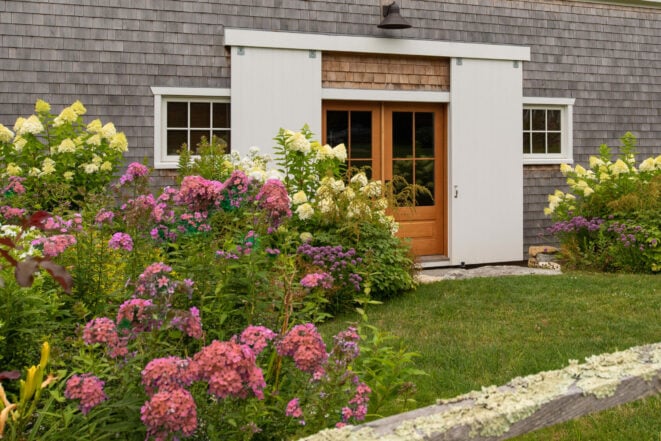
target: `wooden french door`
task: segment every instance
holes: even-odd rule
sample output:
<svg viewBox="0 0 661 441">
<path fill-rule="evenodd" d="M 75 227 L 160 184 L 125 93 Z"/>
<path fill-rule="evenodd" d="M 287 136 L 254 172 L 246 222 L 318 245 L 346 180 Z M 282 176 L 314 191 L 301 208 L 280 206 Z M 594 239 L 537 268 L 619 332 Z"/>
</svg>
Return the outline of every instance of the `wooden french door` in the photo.
<svg viewBox="0 0 661 441">
<path fill-rule="evenodd" d="M 447 255 L 446 150 L 446 108 L 444 104 L 430 103 L 399 103 L 328 101 L 323 104 L 323 114 L 322 141 L 333 146 L 343 142 L 347 148 L 348 166 L 358 168 L 369 167 L 371 178 L 392 182 L 394 177 L 401 177 L 409 184 L 414 184 L 428 190 L 417 193 L 414 207 L 396 208 L 393 213 L 400 225 L 399 236 L 410 238 L 413 252 L 416 256 Z M 400 179 L 395 179 L 394 184 L 396 188 Z"/>
</svg>

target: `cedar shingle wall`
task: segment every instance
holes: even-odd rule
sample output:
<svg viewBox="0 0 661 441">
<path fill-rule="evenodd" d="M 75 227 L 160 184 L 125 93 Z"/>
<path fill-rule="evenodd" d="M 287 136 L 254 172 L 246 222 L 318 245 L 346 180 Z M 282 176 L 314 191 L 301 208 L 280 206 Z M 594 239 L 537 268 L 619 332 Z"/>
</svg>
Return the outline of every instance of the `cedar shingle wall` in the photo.
<svg viewBox="0 0 661 441">
<path fill-rule="evenodd" d="M 425 57 L 406 57 L 398 56 L 324 52 L 322 56 L 322 88 L 359 89 L 404 90 L 449 91 L 450 84 L 448 59 Z"/>
<path fill-rule="evenodd" d="M 60 107 L 80 98 L 88 108 L 90 116 L 112 121 L 129 136 L 131 160 L 153 157 L 153 99 L 149 86 L 206 87 L 230 87 L 229 64 L 223 44 L 224 27 L 281 31 L 522 45 L 531 47 L 532 60 L 523 64 L 524 96 L 576 97 L 574 112 L 574 148 L 576 161 L 585 164 L 601 143 L 617 146 L 619 137 L 628 129 L 638 136 L 640 155 L 661 154 L 661 9 L 565 0 L 400 0 L 401 14 L 415 27 L 398 31 L 378 30 L 380 2 L 369 0 L 155 0 L 0 0 L 0 123 L 11 126 L 18 115 L 31 115 L 33 102 L 40 97 Z M 525 210 L 526 242 L 532 241 L 546 197 L 561 180 L 558 172 L 526 168 Z"/>
</svg>

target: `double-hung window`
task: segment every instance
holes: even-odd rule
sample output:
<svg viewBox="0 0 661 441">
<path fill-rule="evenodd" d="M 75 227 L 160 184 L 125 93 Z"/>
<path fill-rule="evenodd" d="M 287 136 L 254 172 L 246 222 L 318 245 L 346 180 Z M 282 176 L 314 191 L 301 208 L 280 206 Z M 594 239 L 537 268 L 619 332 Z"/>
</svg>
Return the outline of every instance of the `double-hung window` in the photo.
<svg viewBox="0 0 661 441">
<path fill-rule="evenodd" d="M 203 137 L 210 141 L 213 135 L 225 142 L 229 153 L 231 142 L 231 117 L 230 110 L 229 89 L 183 88 L 152 87 L 155 98 L 154 168 L 177 168 L 179 153 L 182 148 L 187 148 L 194 156 L 197 152 L 197 147 Z"/>
<path fill-rule="evenodd" d="M 522 150 L 525 164 L 547 164 L 568 163 L 572 162 L 572 109 L 575 99 L 553 98 L 536 98 L 524 97 L 523 108 L 523 141 Z"/>
</svg>

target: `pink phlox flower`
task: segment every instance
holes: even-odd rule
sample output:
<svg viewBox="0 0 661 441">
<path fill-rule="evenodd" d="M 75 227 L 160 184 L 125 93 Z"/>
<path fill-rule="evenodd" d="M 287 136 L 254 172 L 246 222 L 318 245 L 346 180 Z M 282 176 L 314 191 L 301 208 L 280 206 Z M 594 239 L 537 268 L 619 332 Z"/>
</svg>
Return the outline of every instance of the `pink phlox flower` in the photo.
<svg viewBox="0 0 661 441">
<path fill-rule="evenodd" d="M 109 248 L 114 249 L 123 249 L 127 251 L 133 251 L 133 241 L 130 235 L 122 232 L 114 233 L 108 243 Z"/>
<path fill-rule="evenodd" d="M 0 207 L 0 214 L 3 218 L 8 219 L 16 218 L 17 219 L 21 219 L 25 215 L 26 211 L 25 209 L 17 208 L 5 205 Z"/>
<path fill-rule="evenodd" d="M 231 207 L 239 208 L 243 202 L 247 200 L 246 193 L 248 192 L 252 179 L 240 170 L 234 170 L 231 175 L 223 184 L 225 192 L 225 197 L 229 202 Z"/>
<path fill-rule="evenodd" d="M 286 407 L 285 415 L 294 418 L 298 418 L 301 425 L 305 425 L 304 415 L 300 404 L 299 398 L 294 398 L 290 400 Z"/>
<path fill-rule="evenodd" d="M 105 383 L 95 376 L 90 373 L 79 375 L 74 375 L 67 381 L 64 394 L 67 399 L 79 399 L 81 412 L 85 415 L 94 407 L 105 401 L 107 397 L 103 389 Z"/>
<path fill-rule="evenodd" d="M 250 325 L 242 332 L 239 339 L 241 343 L 245 344 L 251 347 L 255 355 L 259 355 L 268 344 L 268 342 L 273 340 L 278 335 L 267 327 Z"/>
<path fill-rule="evenodd" d="M 367 414 L 367 407 L 369 400 L 369 395 L 371 392 L 371 390 L 367 384 L 359 382 L 356 388 L 356 392 L 353 398 L 349 400 L 349 404 L 352 409 L 353 417 L 356 421 L 360 421 L 364 420 Z M 347 422 L 347 419 L 342 418 L 344 422 Z"/>
<path fill-rule="evenodd" d="M 175 282 L 171 282 L 167 275 L 172 271 L 171 267 L 161 262 L 150 264 L 139 276 L 136 287 L 136 294 L 146 294 L 152 297 L 156 296 L 159 292 L 159 288 L 164 288 L 167 293 L 174 292 Z"/>
<path fill-rule="evenodd" d="M 74 232 L 78 231 L 82 231 L 82 217 L 79 213 L 75 213 L 72 218 L 67 220 L 59 216 L 51 216 L 45 219 L 42 225 L 42 229 L 45 231 L 50 231 L 62 233 Z"/>
<path fill-rule="evenodd" d="M 189 386 L 193 383 L 197 375 L 195 371 L 195 365 L 189 358 L 183 359 L 178 357 L 170 356 L 169 357 L 153 359 L 147 365 L 141 372 L 143 385 L 147 394 L 151 396 L 158 392 L 166 391 Z"/>
<path fill-rule="evenodd" d="M 111 211 L 104 209 L 102 209 L 96 214 L 95 219 L 95 223 L 99 226 L 105 223 L 111 223 L 114 217 L 114 213 Z"/>
<path fill-rule="evenodd" d="M 187 205 L 192 211 L 201 210 L 206 210 L 218 206 L 223 198 L 222 194 L 225 189 L 225 185 L 218 181 L 208 180 L 200 176 L 187 176 L 182 180 L 178 194 L 174 198 L 175 202 L 180 205 Z"/>
<path fill-rule="evenodd" d="M 76 239 L 73 235 L 67 234 L 61 234 L 48 237 L 43 237 L 36 239 L 31 242 L 32 246 L 41 249 L 45 257 L 55 257 L 59 255 L 71 246 L 76 244 Z"/>
<path fill-rule="evenodd" d="M 332 288 L 334 279 L 329 273 L 325 272 L 317 272 L 313 273 L 310 273 L 303 277 L 300 282 L 302 286 L 308 288 L 312 288 L 321 287 L 325 289 L 329 289 Z"/>
<path fill-rule="evenodd" d="M 192 395 L 187 390 L 180 388 L 176 389 L 161 391 L 153 395 L 141 408 L 141 420 L 147 428 L 147 436 L 152 437 L 156 440 L 169 440 L 171 434 L 175 435 L 180 434 L 187 437 L 193 435 L 197 427 L 197 420 L 196 405 Z"/>
<path fill-rule="evenodd" d="M 105 344 L 109 355 L 113 358 L 126 355 L 127 354 L 126 343 L 126 339 L 120 339 L 117 330 L 115 323 L 111 319 L 104 317 L 93 319 L 87 323 L 83 332 L 83 340 L 86 344 L 90 345 L 98 343 Z"/>
<path fill-rule="evenodd" d="M 328 358 L 325 344 L 317 330 L 313 324 L 310 323 L 294 326 L 277 345 L 277 352 L 283 356 L 289 356 L 293 358 L 296 366 L 301 370 L 313 374 L 320 374 L 322 372 L 322 367 Z"/>
<path fill-rule="evenodd" d="M 26 190 L 22 183 L 25 179 L 25 178 L 17 176 L 10 176 L 9 181 L 7 185 L 1 192 L 6 195 L 13 194 L 25 194 Z"/>
<path fill-rule="evenodd" d="M 264 210 L 269 218 L 273 228 L 277 228 L 282 222 L 284 218 L 291 217 L 292 213 L 290 207 L 290 200 L 286 189 L 283 183 L 277 179 L 269 179 L 264 184 L 255 198 L 259 203 L 259 207 Z"/>
<path fill-rule="evenodd" d="M 247 398 L 249 388 L 257 398 L 263 399 L 263 388 L 266 386 L 261 369 L 256 365 L 255 354 L 249 346 L 240 344 L 233 339 L 226 342 L 222 342 L 215 340 L 209 345 L 204 347 L 193 358 L 197 364 L 198 380 L 208 381 L 209 387 L 209 393 L 219 398 L 224 398 L 230 396 L 242 398 Z"/>
<path fill-rule="evenodd" d="M 128 167 L 126 172 L 120 177 L 119 184 L 121 186 L 133 181 L 141 177 L 145 177 L 149 175 L 149 169 L 144 165 L 136 162 L 132 162 Z"/>
<path fill-rule="evenodd" d="M 185 333 L 189 336 L 196 339 L 201 339 L 203 336 L 202 324 L 199 309 L 195 307 L 191 307 L 189 311 L 178 311 L 172 320 L 171 325 Z"/>
<path fill-rule="evenodd" d="M 153 302 L 148 299 L 133 298 L 124 302 L 119 308 L 116 321 L 118 326 L 121 327 L 123 323 L 128 322 L 134 332 L 142 332 L 151 330 L 155 326 L 155 321 L 150 319 L 149 311 L 153 306 Z"/>
</svg>

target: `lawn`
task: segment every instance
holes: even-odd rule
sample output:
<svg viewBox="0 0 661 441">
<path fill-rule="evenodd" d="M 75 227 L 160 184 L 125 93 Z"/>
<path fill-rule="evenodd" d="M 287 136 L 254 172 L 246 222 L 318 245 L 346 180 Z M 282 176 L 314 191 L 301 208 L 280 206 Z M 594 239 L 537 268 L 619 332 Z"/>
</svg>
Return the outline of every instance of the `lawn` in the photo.
<svg viewBox="0 0 661 441">
<path fill-rule="evenodd" d="M 448 398 L 493 384 L 504 384 L 514 377 L 564 367 L 570 358 L 581 360 L 590 355 L 621 350 L 634 346 L 661 341 L 661 279 L 657 276 L 570 273 L 559 276 L 524 276 L 447 281 L 426 285 L 384 304 L 371 307 L 367 311 L 371 323 L 398 336 L 407 348 L 420 354 L 415 365 L 430 375 L 417 378 L 417 407 L 432 404 L 438 398 Z M 661 399 L 653 398 L 528 435 L 521 439 L 568 440 L 582 439 L 617 440 L 661 439 Z M 357 319 L 354 314 L 339 317 L 323 329 L 328 334 Z"/>
</svg>

